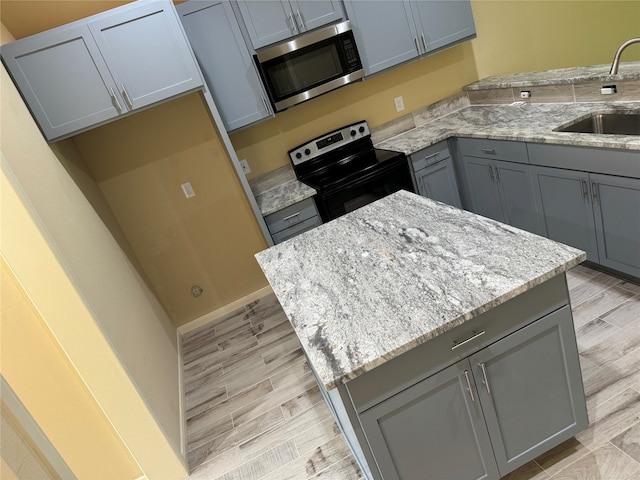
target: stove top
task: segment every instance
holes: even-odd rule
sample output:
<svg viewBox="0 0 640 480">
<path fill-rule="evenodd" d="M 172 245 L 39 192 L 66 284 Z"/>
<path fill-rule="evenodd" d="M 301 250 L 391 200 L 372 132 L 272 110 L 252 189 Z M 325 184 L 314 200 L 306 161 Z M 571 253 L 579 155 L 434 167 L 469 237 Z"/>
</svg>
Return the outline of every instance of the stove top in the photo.
<svg viewBox="0 0 640 480">
<path fill-rule="evenodd" d="M 324 191 L 344 185 L 385 168 L 388 164 L 398 161 L 407 161 L 402 153 L 386 150 L 374 149 L 369 128 L 366 121 L 360 121 L 323 135 L 293 149 L 288 152 L 297 178 L 304 183 L 319 191 Z"/>
</svg>

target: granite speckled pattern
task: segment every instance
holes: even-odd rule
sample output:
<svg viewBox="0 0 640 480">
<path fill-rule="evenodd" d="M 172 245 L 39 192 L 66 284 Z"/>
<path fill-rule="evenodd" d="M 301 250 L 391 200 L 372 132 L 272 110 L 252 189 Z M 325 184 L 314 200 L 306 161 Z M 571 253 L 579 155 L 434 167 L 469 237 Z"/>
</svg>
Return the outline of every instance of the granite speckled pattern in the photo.
<svg viewBox="0 0 640 480">
<path fill-rule="evenodd" d="M 296 179 L 295 174 L 290 166 L 287 165 L 279 168 L 250 180 L 249 183 L 254 196 L 263 216 L 273 213 L 310 197 L 314 196 L 317 192 L 312 188 Z"/>
<path fill-rule="evenodd" d="M 400 191 L 260 253 L 256 257 L 299 338 L 310 361 L 327 389 L 331 389 L 453 328 L 582 262 L 586 257 L 583 252 L 547 239 L 405 191 Z"/>
<path fill-rule="evenodd" d="M 531 104 L 492 105 L 472 105 L 375 145 L 378 148 L 401 151 L 408 155 L 428 146 L 451 137 L 488 138 L 498 140 L 508 140 L 537 143 L 548 143 L 581 146 L 635 150 L 640 150 L 640 136 L 632 135 L 606 135 L 562 132 L 552 131 L 576 119 L 585 118 L 593 113 L 607 113 L 640 112 L 640 106 L 640 102 L 615 102 Z"/>
<path fill-rule="evenodd" d="M 612 64 L 557 69 L 533 72 L 528 72 L 488 77 L 465 87 L 465 91 L 473 90 L 507 88 L 513 87 L 560 84 L 573 84 L 597 81 L 610 81 L 636 79 L 640 78 L 640 62 L 620 62 L 617 75 L 608 75 Z"/>
</svg>

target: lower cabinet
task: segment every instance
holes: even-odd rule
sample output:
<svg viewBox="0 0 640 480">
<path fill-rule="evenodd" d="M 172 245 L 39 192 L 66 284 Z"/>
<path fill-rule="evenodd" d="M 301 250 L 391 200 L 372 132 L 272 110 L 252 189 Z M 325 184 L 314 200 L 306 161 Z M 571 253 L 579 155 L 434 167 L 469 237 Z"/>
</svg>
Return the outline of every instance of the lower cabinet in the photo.
<svg viewBox="0 0 640 480">
<path fill-rule="evenodd" d="M 318 211 L 312 198 L 308 198 L 269 215 L 265 216 L 265 221 L 272 237 L 274 244 L 282 243 L 286 240 L 318 226 L 322 224 Z"/>
<path fill-rule="evenodd" d="M 446 143 L 440 143 L 424 149 L 411 155 L 410 160 L 412 166 L 417 192 L 421 195 L 462 209 L 462 204 L 457 183 L 453 161 L 451 157 Z"/>
<path fill-rule="evenodd" d="M 533 233 L 542 234 L 538 209 L 535 201 L 533 184 L 529 165 L 520 163 L 466 156 L 461 156 L 461 162 L 469 210 L 479 214 Z"/>
<path fill-rule="evenodd" d="M 640 278 L 640 214 L 638 210 L 640 203 L 640 179 L 575 171 L 548 167 L 532 167 L 537 185 L 536 194 L 541 208 L 546 236 L 552 239 L 581 249 L 587 252 L 588 260 Z"/>
<path fill-rule="evenodd" d="M 360 421 L 383 479 L 403 480 L 433 478 L 478 479 L 497 479 L 576 434 L 588 424 L 583 389 L 570 309 L 566 306 L 490 345 L 374 406 L 360 415 Z"/>
</svg>

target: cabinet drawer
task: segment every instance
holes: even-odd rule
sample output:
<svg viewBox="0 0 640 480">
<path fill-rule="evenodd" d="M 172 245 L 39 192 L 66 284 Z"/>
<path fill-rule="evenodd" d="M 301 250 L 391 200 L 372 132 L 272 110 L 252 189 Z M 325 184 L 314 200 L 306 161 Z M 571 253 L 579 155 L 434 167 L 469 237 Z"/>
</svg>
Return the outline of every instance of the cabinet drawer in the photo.
<svg viewBox="0 0 640 480">
<path fill-rule="evenodd" d="M 458 148 L 461 155 L 473 156 L 478 157 L 503 160 L 522 163 L 529 163 L 526 145 L 524 142 L 519 142 L 495 140 L 467 138 L 458 138 Z"/>
<path fill-rule="evenodd" d="M 402 354 L 347 383 L 346 385 L 356 411 L 360 413 L 437 372 L 472 354 L 569 303 L 566 284 L 565 275 L 561 274 L 474 318 Z"/>
<path fill-rule="evenodd" d="M 451 156 L 448 148 L 446 142 L 440 142 L 440 143 L 430 146 L 410 155 L 411 162 L 414 172 L 416 172 Z"/>
<path fill-rule="evenodd" d="M 265 221 L 272 235 L 277 233 L 285 229 L 296 225 L 318 215 L 313 198 L 309 198 L 294 204 L 265 217 Z"/>
<path fill-rule="evenodd" d="M 318 226 L 322 223 L 318 216 L 315 216 L 279 232 L 272 234 L 272 238 L 275 245 L 276 244 L 283 242 L 288 239 L 312 229 Z"/>
</svg>

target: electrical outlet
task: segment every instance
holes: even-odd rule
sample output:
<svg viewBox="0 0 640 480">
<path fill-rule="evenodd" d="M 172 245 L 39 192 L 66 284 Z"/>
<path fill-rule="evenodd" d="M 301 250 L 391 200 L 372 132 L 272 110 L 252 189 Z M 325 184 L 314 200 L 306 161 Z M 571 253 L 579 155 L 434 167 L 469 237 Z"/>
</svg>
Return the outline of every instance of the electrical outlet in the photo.
<svg viewBox="0 0 640 480">
<path fill-rule="evenodd" d="M 180 185 L 180 186 L 185 196 L 186 199 L 191 198 L 195 196 L 196 194 L 190 182 L 186 182 Z"/>
<path fill-rule="evenodd" d="M 531 98 L 531 91 L 526 90 L 522 90 L 521 92 L 520 90 L 520 98 L 524 99 L 528 99 Z"/>
<path fill-rule="evenodd" d="M 397 112 L 404 110 L 405 106 L 404 108 L 403 96 L 399 96 L 394 98 L 395 107 Z"/>
<path fill-rule="evenodd" d="M 246 175 L 250 173 L 251 171 L 251 170 L 245 158 L 239 161 L 239 162 L 244 174 Z"/>
</svg>

